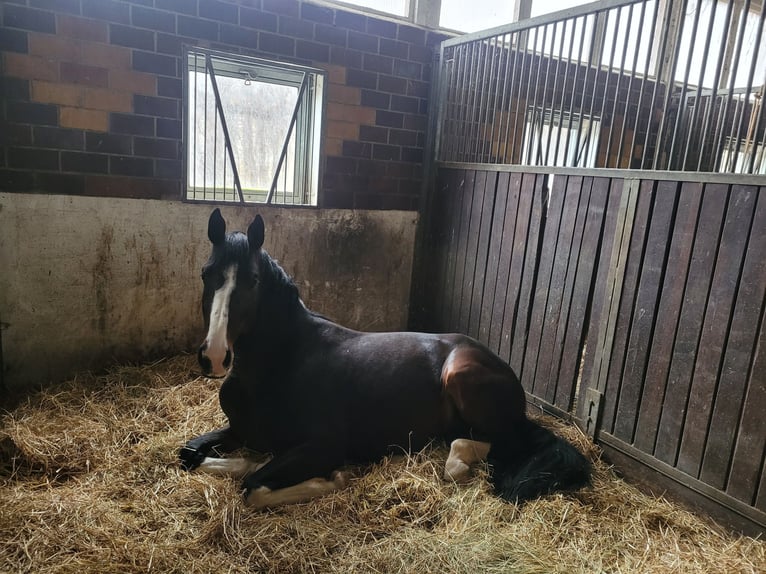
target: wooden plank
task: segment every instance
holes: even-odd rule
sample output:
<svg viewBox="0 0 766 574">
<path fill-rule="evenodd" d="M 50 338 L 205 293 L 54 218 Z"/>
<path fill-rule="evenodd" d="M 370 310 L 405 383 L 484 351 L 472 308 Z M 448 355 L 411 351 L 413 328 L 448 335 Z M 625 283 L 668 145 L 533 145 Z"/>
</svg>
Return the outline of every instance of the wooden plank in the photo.
<svg viewBox="0 0 766 574">
<path fill-rule="evenodd" d="M 679 186 L 674 182 L 658 182 L 657 184 L 647 238 L 642 260 L 639 280 L 622 374 L 616 418 L 612 434 L 627 443 L 632 443 L 640 398 L 643 387 L 646 365 L 655 322 L 661 284 L 666 266 L 666 257 Z"/>
<path fill-rule="evenodd" d="M 623 194 L 627 193 L 623 180 L 612 180 L 605 178 L 595 178 L 594 189 L 606 185 L 607 193 L 607 205 L 604 220 L 603 234 L 594 283 L 592 299 L 586 327 L 583 353 L 582 372 L 578 396 L 577 413 L 579 421 L 585 421 L 587 414 L 588 402 L 584 400 L 585 394 L 584 389 L 597 388 L 599 372 L 599 363 L 603 350 L 598 348 L 600 330 L 605 328 L 608 315 L 608 305 L 611 287 L 608 280 L 613 270 L 611 263 L 614 259 L 615 235 L 617 231 L 620 207 L 623 202 Z"/>
<path fill-rule="evenodd" d="M 560 281 L 556 278 L 562 271 L 554 269 L 554 274 L 546 319 L 551 318 L 549 326 L 544 332 L 541 347 L 541 356 L 544 352 L 549 356 L 541 364 L 538 360 L 538 377 L 544 385 L 544 397 L 547 402 L 554 403 L 559 382 L 558 378 L 564 340 L 566 334 L 572 295 L 583 234 L 590 201 L 591 180 L 576 177 L 569 180 L 566 193 L 564 215 L 570 217 L 572 221 L 571 229 L 568 222 L 562 220 L 559 242 L 559 248 L 556 255 L 557 262 L 561 261 L 563 276 Z M 558 311 L 554 320 L 550 297 L 554 296 L 559 302 L 553 301 L 554 305 L 558 305 Z M 568 210 L 574 211 L 569 215 Z"/>
<path fill-rule="evenodd" d="M 742 410 L 753 356 L 758 340 L 759 322 L 757 318 L 761 315 L 766 294 L 766 194 L 761 190 L 754 216 L 738 293 L 717 389 L 701 472 L 700 479 L 710 485 L 721 489 L 725 487 L 729 466 L 734 450 L 734 444 Z M 761 375 L 753 373 L 756 380 Z"/>
<path fill-rule="evenodd" d="M 758 494 L 756 495 L 755 508 L 761 511 L 766 512 L 766 457 L 764 457 L 762 462 L 760 486 L 759 487 Z"/>
<path fill-rule="evenodd" d="M 701 465 L 716 386 L 732 313 L 738 278 L 740 274 L 746 244 L 757 196 L 757 189 L 750 186 L 734 186 L 732 190 L 707 305 L 694 372 L 677 467 L 692 476 L 698 477 Z"/>
<path fill-rule="evenodd" d="M 469 328 L 470 312 L 474 286 L 476 263 L 482 215 L 487 177 L 487 171 L 475 172 L 474 184 L 472 190 L 472 203 L 467 238 L 461 296 L 459 302 L 459 313 L 457 326 L 459 332 L 468 334 Z"/>
<path fill-rule="evenodd" d="M 676 463 L 684 417 L 686 410 L 694 363 L 696 357 L 709 286 L 711 281 L 717 246 L 728 197 L 728 186 L 719 184 L 705 186 L 692 253 L 672 355 L 655 447 L 655 457 L 672 466 Z"/>
<path fill-rule="evenodd" d="M 540 389 L 536 387 L 536 370 L 542 334 L 547 308 L 548 298 L 554 266 L 556 250 L 559 234 L 559 229 L 563 211 L 566 187 L 568 177 L 555 177 L 548 204 L 547 215 L 544 220 L 544 230 L 537 274 L 534 290 L 534 294 L 528 330 L 526 347 L 521 375 L 521 382 L 525 389 L 533 395 L 542 397 L 539 393 Z"/>
<path fill-rule="evenodd" d="M 611 347 L 605 350 L 609 357 L 609 362 L 604 396 L 603 427 L 606 432 L 613 433 L 618 400 L 622 381 L 622 371 L 626 355 L 631 322 L 637 293 L 641 264 L 649 222 L 650 211 L 656 182 L 651 180 L 641 181 L 638 197 L 627 259 L 625 266 L 623 284 L 619 299 L 618 315 Z"/>
<path fill-rule="evenodd" d="M 498 175 L 496 172 L 487 172 L 478 238 L 476 264 L 470 310 L 468 333 L 475 338 L 486 344 L 488 342 L 486 337 L 482 338 L 479 330 L 481 319 L 484 293 L 488 282 L 487 273 L 490 240 L 495 206 Z"/>
<path fill-rule="evenodd" d="M 575 277 L 569 305 L 569 315 L 561 349 L 561 356 L 554 404 L 567 411 L 571 409 L 574 398 L 585 340 L 586 319 L 592 306 L 597 278 L 597 262 L 604 258 L 608 260 L 611 241 L 606 243 L 608 233 L 605 228 L 607 219 L 609 180 L 602 178 L 597 179 L 585 178 L 582 189 L 589 189 L 590 195 L 587 208 L 587 216 L 577 257 Z"/>
<path fill-rule="evenodd" d="M 516 317 L 524 274 L 524 264 L 528 248 L 532 249 L 532 238 L 536 238 L 539 225 L 539 213 L 535 216 L 535 205 L 536 201 L 535 188 L 537 176 L 524 174 L 520 186 L 519 206 L 513 239 L 512 254 L 507 285 L 507 294 L 503 301 L 504 305 L 500 344 L 500 356 L 507 360 L 516 373 L 520 373 L 521 365 L 512 361 L 512 349 L 514 342 Z"/>
<path fill-rule="evenodd" d="M 452 232 L 452 213 L 455 191 L 453 187 L 456 175 L 455 170 L 439 170 L 436 175 L 435 182 L 435 203 L 434 212 L 431 218 L 431 233 L 428 239 L 429 252 L 433 255 L 426 260 L 431 264 L 433 271 L 430 277 L 424 277 L 425 286 L 421 303 L 425 309 L 425 324 L 440 330 L 442 326 L 442 319 L 441 315 L 445 294 L 446 277 L 449 257 L 450 239 Z M 424 294 L 433 293 L 432 298 Z"/>
<path fill-rule="evenodd" d="M 501 257 L 503 253 L 503 245 L 505 223 L 507 211 L 510 182 L 511 178 L 509 173 L 499 173 L 498 175 L 489 242 L 487 265 L 479 321 L 479 339 L 492 349 L 490 338 L 498 279 L 498 275 L 501 265 Z M 508 217 L 515 220 L 515 212 Z"/>
<path fill-rule="evenodd" d="M 439 317 L 438 330 L 443 331 L 451 330 L 450 319 L 450 314 L 453 295 L 458 240 L 460 228 L 460 208 L 462 204 L 464 190 L 465 170 L 448 170 L 450 205 L 447 223 L 448 231 L 447 258 L 445 263 L 444 282 L 439 288 L 440 296 L 438 317 Z"/>
<path fill-rule="evenodd" d="M 675 333 L 683 300 L 684 288 L 688 272 L 701 200 L 703 187 L 701 183 L 687 182 L 682 187 L 680 194 L 673 234 L 667 265 L 669 272 L 665 275 L 659 309 L 657 315 L 661 319 L 656 322 L 645 378 L 644 390 L 641 399 L 634 440 L 635 446 L 644 452 L 653 453 L 671 359 Z"/>
<path fill-rule="evenodd" d="M 764 316 L 766 305 L 761 308 L 759 335 L 757 341 L 738 433 L 726 491 L 732 496 L 749 504 L 754 504 L 759 483 L 759 479 L 763 482 L 765 475 L 761 472 L 766 446 L 766 428 L 764 424 L 764 413 L 766 413 L 766 323 Z M 759 508 L 765 510 L 762 504 Z"/>
<path fill-rule="evenodd" d="M 475 172 L 466 169 L 461 199 L 460 220 L 458 225 L 457 244 L 452 294 L 449 307 L 449 331 L 459 331 L 459 317 L 465 271 L 466 251 L 470 229 L 471 211 L 473 203 L 473 196 Z"/>
</svg>

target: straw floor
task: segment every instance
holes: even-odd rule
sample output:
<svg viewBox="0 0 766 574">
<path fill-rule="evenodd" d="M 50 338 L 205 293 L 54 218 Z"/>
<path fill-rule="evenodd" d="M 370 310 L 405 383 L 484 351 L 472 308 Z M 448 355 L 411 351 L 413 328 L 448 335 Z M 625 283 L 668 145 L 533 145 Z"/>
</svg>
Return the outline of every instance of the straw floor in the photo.
<svg viewBox="0 0 766 574">
<path fill-rule="evenodd" d="M 647 496 L 622 481 L 598 458 L 598 452 L 576 429 L 549 421 L 595 461 L 594 486 L 572 495 L 553 495 L 518 508 L 492 497 L 480 468 L 471 484 L 459 486 L 440 480 L 446 452 L 442 447 L 354 471 L 350 488 L 311 502 L 266 512 L 254 512 L 243 506 L 236 479 L 181 472 L 175 460 L 177 447 L 187 439 L 223 423 L 217 402 L 217 381 L 194 376 L 192 358 L 180 357 L 147 366 L 118 368 L 103 376 L 85 375 L 35 395 L 2 417 L 0 432 L 0 572 L 67 572 L 78 573 L 178 572 L 189 573 L 262 572 L 564 573 L 587 572 L 766 572 L 766 542 L 731 535 L 666 500 Z"/>
</svg>

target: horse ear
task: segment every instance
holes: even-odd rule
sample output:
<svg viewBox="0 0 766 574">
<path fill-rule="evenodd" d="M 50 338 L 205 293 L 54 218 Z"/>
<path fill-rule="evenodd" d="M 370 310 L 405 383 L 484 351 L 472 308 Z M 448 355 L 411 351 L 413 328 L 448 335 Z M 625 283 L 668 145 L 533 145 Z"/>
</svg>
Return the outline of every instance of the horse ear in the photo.
<svg viewBox="0 0 766 574">
<path fill-rule="evenodd" d="M 264 222 L 260 214 L 257 214 L 252 223 L 248 226 L 247 234 L 249 246 L 251 250 L 256 250 L 261 248 L 263 244 L 265 235 L 265 227 Z"/>
<path fill-rule="evenodd" d="M 225 241 L 225 237 L 226 225 L 218 207 L 211 213 L 208 224 L 208 237 L 212 244 L 216 245 Z"/>
</svg>

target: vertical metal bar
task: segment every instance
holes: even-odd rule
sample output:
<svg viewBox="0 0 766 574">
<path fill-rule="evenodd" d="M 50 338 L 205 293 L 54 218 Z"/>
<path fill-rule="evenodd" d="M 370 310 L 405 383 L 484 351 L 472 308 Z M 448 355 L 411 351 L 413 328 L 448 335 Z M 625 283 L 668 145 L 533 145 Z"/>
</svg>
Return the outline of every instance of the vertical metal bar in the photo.
<svg viewBox="0 0 766 574">
<path fill-rule="evenodd" d="M 527 102 L 529 98 L 529 92 L 531 81 L 532 56 L 529 52 L 528 47 L 528 40 L 529 36 L 527 30 L 526 34 L 520 35 L 520 40 L 525 39 L 524 50 L 520 53 L 522 60 L 519 81 L 519 98 L 517 101 L 517 108 L 514 117 L 514 127 L 511 139 L 512 144 L 511 157 L 515 159 L 516 146 L 516 142 L 520 141 L 519 151 L 517 164 L 524 165 L 523 134 L 525 129 L 524 122 L 522 125 L 522 137 L 518 139 L 518 123 L 522 108 L 521 98 L 522 84 L 524 80 L 524 73 L 527 72 L 526 85 L 526 90 L 523 102 L 523 118 L 522 122 L 526 121 L 526 116 Z M 538 28 L 534 27 L 533 32 L 535 38 L 534 42 L 536 43 Z M 526 72 L 526 63 L 529 55 L 529 70 Z"/>
<path fill-rule="evenodd" d="M 756 65 L 758 58 L 764 23 L 765 9 L 764 3 L 762 0 L 758 27 L 757 27 L 752 58 L 746 87 L 745 100 L 743 107 L 743 112 L 740 118 L 737 134 L 735 147 L 736 153 L 738 153 L 744 120 L 745 110 L 747 109 L 752 89 Z M 755 111 L 754 106 L 750 106 L 750 116 L 754 116 Z M 750 157 L 754 160 L 754 150 Z M 752 160 L 747 164 L 752 166 Z M 745 144 L 747 146 L 748 137 Z M 757 132 L 753 135 L 757 136 Z M 756 142 L 758 138 L 754 138 Z"/>
<path fill-rule="evenodd" d="M 594 119 L 594 108 L 598 86 L 598 79 L 600 74 L 603 58 L 603 50 L 605 43 L 610 15 L 610 11 L 606 11 L 602 13 L 603 17 L 603 25 L 599 42 L 599 54 L 595 69 L 596 73 L 594 80 L 592 96 L 589 117 L 590 119 L 588 132 L 586 135 L 586 139 L 581 150 L 584 151 L 584 157 L 586 161 L 589 155 L 591 142 L 593 136 L 595 124 Z M 610 59 L 610 64 L 606 71 L 605 87 L 604 98 L 602 102 L 602 110 L 596 135 L 596 139 L 600 139 L 601 122 L 603 119 L 603 113 L 606 95 L 606 90 L 608 89 L 609 77 L 611 73 L 611 56 Z M 578 154 L 578 161 L 576 165 L 580 163 L 581 154 Z M 596 143 L 596 155 L 598 152 L 598 140 Z M 597 154 L 595 163 L 598 164 L 598 156 Z"/>
<path fill-rule="evenodd" d="M 479 102 L 479 123 L 477 127 L 478 132 L 477 137 L 475 156 L 479 163 L 483 163 L 483 157 L 486 141 L 486 132 L 489 102 L 491 94 L 489 87 L 491 82 L 494 60 L 493 62 L 494 51 L 492 47 L 492 39 L 486 40 L 486 52 L 484 62 L 484 68 L 482 76 L 482 91 Z M 487 76 L 487 68 L 489 68 L 489 79 Z"/>
<path fill-rule="evenodd" d="M 208 89 L 207 91 L 208 81 L 207 62 L 210 56 L 206 54 L 205 57 L 206 73 L 204 79 L 205 84 L 204 99 L 204 118 L 203 141 L 203 200 L 208 200 L 206 183 L 207 179 L 207 151 L 208 129 L 208 118 L 207 116 L 208 112 L 207 97 Z"/>
<path fill-rule="evenodd" d="M 719 95 L 719 87 L 721 78 L 723 62 L 726 51 L 721 48 L 717 61 L 712 86 L 710 101 L 706 104 L 703 119 L 702 128 L 700 132 L 702 135 L 702 142 L 700 148 L 696 171 L 701 171 L 706 145 L 708 138 L 706 137 L 709 123 L 712 115 L 715 111 Z M 725 17 L 723 29 L 729 31 L 734 5 L 736 0 L 729 0 Z M 713 160 L 708 167 L 715 167 L 715 147 L 711 146 L 711 156 Z M 716 120 L 716 129 L 710 139 L 713 144 L 715 143 L 719 122 Z"/>
<path fill-rule="evenodd" d="M 548 58 L 548 66 L 546 72 L 545 86 L 543 96 L 543 105 L 542 110 L 544 119 L 547 99 L 547 90 L 550 73 L 551 62 L 555 57 L 556 63 L 556 69 L 554 75 L 554 81 L 552 89 L 550 111 L 551 109 L 550 117 L 551 116 L 544 156 L 542 161 L 543 165 L 548 165 L 548 159 L 549 155 L 551 138 L 555 123 L 555 111 L 554 107 L 557 84 L 561 62 L 563 58 L 563 45 L 565 37 L 566 27 L 566 20 L 553 23 L 553 33 L 551 41 L 551 53 Z M 558 56 L 554 56 L 554 52 L 558 27 L 559 23 L 562 23 L 562 30 Z"/>
<path fill-rule="evenodd" d="M 675 164 L 676 169 L 683 169 L 683 165 L 677 166 L 675 159 L 675 154 L 679 128 L 682 118 L 685 114 L 686 98 L 688 83 L 692 62 L 692 55 L 699 22 L 701 4 L 702 0 L 697 0 L 692 29 L 690 37 L 690 48 L 687 56 L 687 60 L 682 83 L 681 92 L 678 99 L 678 111 L 675 119 L 671 142 L 670 150 L 668 156 L 668 168 L 673 169 Z M 698 90 L 697 99 L 699 98 L 699 88 Z"/>
<path fill-rule="evenodd" d="M 277 165 L 266 201 L 267 205 L 271 203 L 273 198 L 282 166 L 286 159 L 287 151 L 293 129 L 297 122 L 298 114 L 306 88 L 308 74 L 304 72 L 297 98 L 288 129 L 282 148 Z"/>
<path fill-rule="evenodd" d="M 612 140 L 614 136 L 614 129 L 617 107 L 620 91 L 621 81 L 625 71 L 625 66 L 634 8 L 634 3 L 629 8 L 628 16 L 625 28 L 625 36 L 619 73 L 615 90 L 615 95 L 612 109 L 609 132 L 607 142 L 606 155 L 607 159 L 606 164 L 608 168 L 610 154 L 612 147 Z M 627 106 L 630 99 L 630 87 L 635 71 L 635 63 L 630 75 L 626 99 L 625 110 L 623 114 L 623 126 L 620 132 L 620 143 L 614 166 L 615 168 L 619 168 L 621 158 L 620 154 L 624 137 L 624 127 L 627 114 Z M 618 19 L 616 30 L 619 28 L 619 21 Z M 639 51 L 636 46 L 636 54 Z M 615 35 L 618 36 L 618 30 Z"/>
<path fill-rule="evenodd" d="M 548 27 L 547 23 L 543 28 L 543 34 L 540 54 L 537 56 L 537 46 L 535 46 L 535 54 L 538 59 L 533 102 L 532 109 L 532 124 L 534 129 L 535 120 L 537 116 L 537 101 L 539 90 L 540 77 L 542 70 L 542 62 L 544 57 Z M 528 157 L 527 164 L 530 165 L 536 165 L 536 159 L 533 153 L 533 143 L 530 136 L 529 148 L 527 150 Z M 540 141 L 542 138 L 542 121 L 541 126 Z"/>
<path fill-rule="evenodd" d="M 493 116 L 490 134 L 489 159 L 491 163 L 504 163 L 500 161 L 500 140 L 501 126 L 503 118 L 502 111 L 504 108 L 507 82 L 508 64 L 510 57 L 510 47 L 506 48 L 508 34 L 503 34 L 497 57 L 497 74 L 495 86 L 495 96 L 493 102 Z M 493 148 L 495 139 L 496 127 L 498 140 L 496 148 Z M 498 118 L 498 109 L 500 110 L 499 119 Z"/>
<path fill-rule="evenodd" d="M 569 72 L 572 65 L 572 54 L 574 50 L 574 41 L 577 30 L 578 17 L 567 21 L 572 21 L 572 26 L 569 47 L 567 53 L 567 59 L 561 92 L 561 97 L 559 105 L 559 126 L 557 133 L 554 150 L 553 166 L 558 165 L 560 142 L 565 120 L 564 107 L 565 94 L 569 93 L 570 97 L 570 123 L 571 121 L 571 107 L 576 87 L 576 76 L 572 89 L 568 93 L 567 84 L 569 77 Z M 574 73 L 579 69 L 579 61 Z M 566 29 L 563 37 L 566 37 Z M 564 160 L 567 159 L 565 154 Z"/>
<path fill-rule="evenodd" d="M 464 136 L 461 154 L 461 161 L 466 162 L 470 162 L 471 158 L 470 154 L 473 131 L 473 125 L 476 114 L 476 99 L 478 87 L 478 76 L 480 71 L 479 62 L 481 56 L 480 51 L 480 41 L 474 41 L 471 46 L 472 50 L 472 56 L 470 62 L 470 67 L 468 77 L 468 89 L 466 105 L 466 131 Z"/>
<path fill-rule="evenodd" d="M 753 150 L 745 173 L 752 174 L 756 173 L 756 163 L 760 166 L 762 159 L 764 150 L 766 147 L 765 139 L 762 135 L 759 143 L 759 134 L 763 133 L 764 119 L 764 97 L 766 97 L 766 85 L 762 85 L 759 91 L 759 106 L 758 117 L 755 123 L 755 129 L 753 133 Z M 756 162 L 757 155 L 760 159 Z"/>
<path fill-rule="evenodd" d="M 440 95 L 436 99 L 434 144 L 433 157 L 426 158 L 426 165 L 429 166 L 440 159 L 449 159 L 449 149 L 443 144 L 446 137 L 449 145 L 451 139 L 455 139 L 453 135 L 454 121 L 447 122 L 447 117 L 454 117 L 450 111 L 455 109 L 454 100 L 457 92 L 456 85 L 457 48 L 451 48 L 452 52 L 451 62 L 445 53 L 444 47 L 440 45 L 440 54 L 437 68 L 439 72 L 435 81 L 437 81 L 436 88 L 432 92 Z"/>
<path fill-rule="evenodd" d="M 592 21 L 593 28 L 591 36 L 591 44 L 589 50 L 589 54 L 581 96 L 580 107 L 580 120 L 577 127 L 577 136 L 575 140 L 575 149 L 580 150 L 580 145 L 582 128 L 585 121 L 585 96 L 588 86 L 588 78 L 593 62 L 597 45 L 596 38 L 599 29 L 598 22 L 601 12 L 595 12 Z M 593 103 L 598 77 L 599 66 L 594 66 L 593 91 L 593 95 L 591 101 L 590 112 L 592 115 Z M 579 152 L 573 157 L 573 167 L 578 167 L 579 159 Z M 593 116 L 589 116 L 589 131 Z"/>
<path fill-rule="evenodd" d="M 456 116 L 456 128 L 457 132 L 454 144 L 454 161 L 461 161 L 462 146 L 465 142 L 466 136 L 466 123 L 468 100 L 468 89 L 466 84 L 469 71 L 469 64 L 470 60 L 469 51 L 472 56 L 473 44 L 461 46 L 463 48 L 462 61 L 462 73 L 460 79 L 459 97 L 458 112 Z"/>
<path fill-rule="evenodd" d="M 198 70 L 198 59 L 199 53 L 195 51 L 194 56 L 194 121 L 191 127 L 193 135 L 193 139 L 191 159 L 193 163 L 193 181 L 194 199 L 196 199 L 196 191 L 197 153 L 196 143 L 197 127 L 197 111 L 199 104 L 197 85 L 199 73 Z"/>
<path fill-rule="evenodd" d="M 212 59 L 208 53 L 206 59 L 207 70 L 210 77 L 215 99 L 215 104 L 221 120 L 221 125 L 225 140 L 229 145 L 231 141 L 224 114 L 214 70 L 212 64 Z M 237 168 L 232 149 L 228 144 L 227 149 L 229 153 L 229 159 L 231 163 L 235 186 L 239 194 L 240 202 L 244 203 L 244 199 L 241 187 Z"/>
<path fill-rule="evenodd" d="M 217 192 L 216 178 L 217 174 L 217 144 L 218 122 L 218 113 L 213 116 L 214 121 L 213 132 L 213 155 L 212 159 L 213 165 L 213 193 L 216 194 Z M 223 194 L 223 200 L 226 201 L 226 192 L 224 187 Z"/>
<path fill-rule="evenodd" d="M 643 30 L 647 8 L 646 2 L 642 2 L 641 11 L 637 28 L 637 37 L 630 77 L 628 84 L 627 93 L 620 135 L 620 141 L 617 154 L 618 162 L 616 166 L 619 169 L 626 138 L 627 123 L 632 95 L 632 90 L 638 64 L 638 58 L 643 37 Z M 626 168 L 630 169 L 633 161 L 634 153 L 632 146 Z M 639 95 L 639 102 L 643 91 L 644 82 L 642 80 L 641 87 L 641 95 Z M 639 108 L 636 109 L 637 118 L 639 114 Z M 650 42 L 648 52 L 652 51 Z M 629 25 L 627 35 L 630 35 Z M 635 142 L 635 131 L 633 140 Z M 643 76 L 646 78 L 647 74 Z"/>
<path fill-rule="evenodd" d="M 492 93 L 492 120 L 490 125 L 489 142 L 488 163 L 498 163 L 497 158 L 497 153 L 494 154 L 495 159 L 493 160 L 493 147 L 496 123 L 497 121 L 498 97 L 499 93 L 502 99 L 502 95 L 499 91 L 500 83 L 502 58 L 505 53 L 505 40 L 506 34 L 503 35 L 500 49 L 498 49 L 498 43 L 500 36 L 496 37 L 493 58 L 493 67 L 496 61 L 495 72 L 495 84 Z"/>
<path fill-rule="evenodd" d="M 479 57 L 477 64 L 476 84 L 475 97 L 473 106 L 474 110 L 474 120 L 472 123 L 471 146 L 473 151 L 469 154 L 472 162 L 480 162 L 479 152 L 484 110 L 484 97 L 486 89 L 487 60 L 489 52 L 489 40 L 478 42 L 480 50 Z M 483 59 L 481 53 L 483 51 Z"/>
<path fill-rule="evenodd" d="M 468 46 L 467 52 L 469 52 L 470 56 L 467 55 L 463 79 L 463 95 L 461 103 L 461 136 L 458 140 L 458 147 L 456 157 L 457 161 L 466 161 L 465 154 L 465 149 L 468 138 L 468 134 L 470 90 L 470 77 L 473 71 L 471 65 L 474 57 L 475 47 L 475 43 L 471 42 Z"/>
<path fill-rule="evenodd" d="M 567 134 L 564 149 L 564 160 L 563 165 L 567 166 L 567 159 L 571 137 L 573 130 L 572 126 L 574 119 L 574 106 L 575 94 L 577 90 L 577 84 L 580 68 L 585 68 L 585 76 L 583 79 L 583 86 L 581 92 L 581 99 L 579 109 L 581 119 L 578 125 L 582 122 L 582 110 L 584 102 L 584 94 L 587 83 L 588 71 L 589 67 L 583 63 L 582 59 L 584 48 L 588 17 L 587 15 L 582 17 L 582 26 L 578 54 L 577 63 L 573 80 L 573 87 L 570 99 L 570 104 L 568 116 L 568 121 Z"/>
<path fill-rule="evenodd" d="M 504 158 L 510 163 L 516 163 L 514 154 L 515 150 L 516 130 L 516 122 L 520 109 L 520 103 L 522 88 L 525 54 L 521 52 L 520 46 L 521 34 L 517 32 L 516 37 L 515 48 L 513 48 L 513 40 L 511 46 L 514 52 L 512 79 L 509 91 L 509 104 L 504 143 Z M 513 109 L 514 127 L 514 132 L 510 132 L 511 120 L 511 109 Z M 511 152 L 509 157 L 508 153 L 508 143 L 511 142 Z M 515 78 L 518 78 L 518 86 L 516 86 Z M 518 63 L 521 56 L 521 64 Z"/>
</svg>

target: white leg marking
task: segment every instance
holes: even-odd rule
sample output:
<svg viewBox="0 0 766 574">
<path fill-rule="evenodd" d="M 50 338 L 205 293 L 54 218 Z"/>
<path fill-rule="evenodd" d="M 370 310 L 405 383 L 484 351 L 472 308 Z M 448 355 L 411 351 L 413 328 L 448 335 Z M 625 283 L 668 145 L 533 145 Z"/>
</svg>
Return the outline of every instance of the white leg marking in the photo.
<svg viewBox="0 0 766 574">
<path fill-rule="evenodd" d="M 335 471 L 331 480 L 313 478 L 293 486 L 276 490 L 272 490 L 264 486 L 258 488 L 250 492 L 245 501 L 246 505 L 254 509 L 258 509 L 302 502 L 331 493 L 346 486 L 348 481 L 348 474 L 341 471 Z"/>
<path fill-rule="evenodd" d="M 238 478 L 242 478 L 246 475 L 259 469 L 267 463 L 265 462 L 257 462 L 244 458 L 220 458 L 206 457 L 195 471 L 216 475 L 230 475 Z"/>
<path fill-rule="evenodd" d="M 206 339 L 206 348 L 204 353 L 211 362 L 212 374 L 216 376 L 222 376 L 227 372 L 223 364 L 228 349 L 227 334 L 227 329 L 229 314 L 229 306 L 231 295 L 236 285 L 237 265 L 233 264 L 224 271 L 224 285 L 215 291 L 211 308 L 208 333 Z"/>
<path fill-rule="evenodd" d="M 491 447 L 490 443 L 465 439 L 456 439 L 451 444 L 450 452 L 445 465 L 444 476 L 444 480 L 451 480 L 459 483 L 468 480 L 471 465 L 481 461 L 485 460 Z"/>
</svg>

